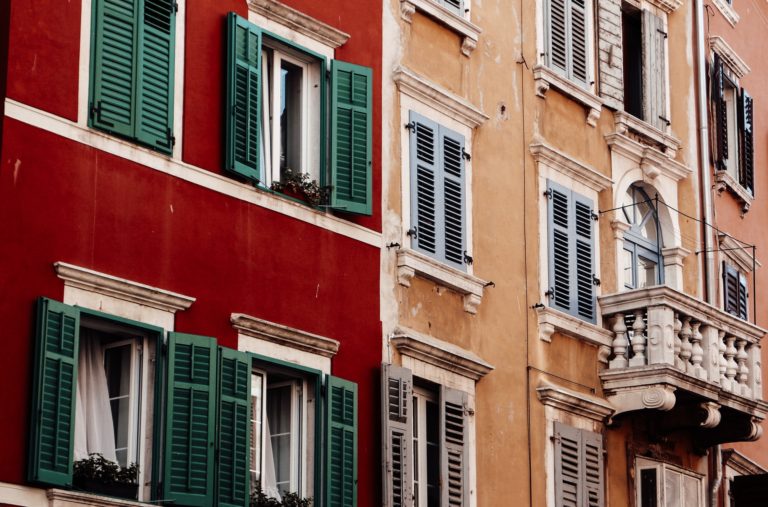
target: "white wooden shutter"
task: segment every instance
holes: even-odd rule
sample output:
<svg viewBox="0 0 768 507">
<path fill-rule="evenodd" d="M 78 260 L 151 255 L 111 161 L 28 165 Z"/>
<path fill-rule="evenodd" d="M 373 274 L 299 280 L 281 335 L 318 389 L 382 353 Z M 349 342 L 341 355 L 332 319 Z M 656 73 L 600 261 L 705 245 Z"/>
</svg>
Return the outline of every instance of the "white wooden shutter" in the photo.
<svg viewBox="0 0 768 507">
<path fill-rule="evenodd" d="M 666 103 L 666 58 L 667 34 L 664 20 L 645 9 L 643 15 L 643 62 L 645 90 L 644 105 L 644 120 L 659 129 L 665 131 L 668 125 L 668 117 Z"/>
<path fill-rule="evenodd" d="M 604 507 L 604 472 L 602 436 L 596 433 L 575 428 L 556 422 L 554 429 L 555 465 L 555 507 Z"/>
<path fill-rule="evenodd" d="M 468 432 L 467 422 L 468 402 L 468 396 L 466 392 L 445 387 L 441 387 L 441 417 L 440 421 L 441 437 L 441 475 L 440 479 L 441 491 L 441 507 L 468 507 L 469 503 L 468 471 L 469 463 L 467 458 Z"/>
<path fill-rule="evenodd" d="M 382 370 L 383 434 L 382 438 L 384 463 L 384 498 L 386 507 L 409 507 L 413 505 L 413 472 L 411 468 L 413 464 L 412 401 L 413 380 L 411 370 L 384 363 Z"/>
<path fill-rule="evenodd" d="M 463 0 L 439 0 L 439 3 L 445 6 L 449 10 L 462 17 L 464 16 Z"/>
<path fill-rule="evenodd" d="M 747 278 L 743 273 L 739 272 L 738 275 L 738 314 L 741 319 L 747 320 L 748 316 L 748 291 Z"/>
</svg>

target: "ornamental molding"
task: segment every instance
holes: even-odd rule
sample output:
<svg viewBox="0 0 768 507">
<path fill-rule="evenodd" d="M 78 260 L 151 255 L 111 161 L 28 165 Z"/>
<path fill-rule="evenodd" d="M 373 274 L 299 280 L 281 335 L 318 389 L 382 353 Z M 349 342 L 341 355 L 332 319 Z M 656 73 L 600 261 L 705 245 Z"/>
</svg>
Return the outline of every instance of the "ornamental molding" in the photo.
<svg viewBox="0 0 768 507">
<path fill-rule="evenodd" d="M 443 112 L 470 128 L 476 128 L 490 118 L 479 108 L 467 100 L 424 78 L 406 67 L 398 66 L 393 70 L 393 79 L 400 92 L 421 102 L 438 111 Z"/>
<path fill-rule="evenodd" d="M 92 493 L 55 489 L 48 489 L 46 492 L 50 507 L 68 507 L 79 506 L 102 507 L 111 507 L 115 506 L 122 507 L 146 507 L 148 504 L 141 502 L 97 495 Z"/>
<path fill-rule="evenodd" d="M 241 334 L 318 355 L 329 358 L 333 357 L 338 351 L 340 343 L 336 340 L 258 318 L 244 314 L 232 313 L 230 320 L 234 328 Z"/>
<path fill-rule="evenodd" d="M 729 24 L 733 27 L 739 22 L 740 16 L 730 4 L 725 0 L 712 0 L 712 2 L 718 9 Z"/>
<path fill-rule="evenodd" d="M 195 298 L 132 281 L 60 261 L 53 264 L 58 277 L 64 280 L 65 287 L 72 287 L 153 308 L 172 313 L 189 308 L 195 300 Z"/>
<path fill-rule="evenodd" d="M 651 4 L 663 11 L 667 14 L 670 14 L 674 12 L 682 6 L 683 2 L 682 0 L 646 0 Z"/>
<path fill-rule="evenodd" d="M 768 470 L 756 462 L 734 449 L 726 449 L 722 451 L 723 457 L 723 464 L 731 468 L 737 473 L 741 475 L 755 475 L 768 473 Z"/>
<path fill-rule="evenodd" d="M 659 176 L 663 175 L 677 182 L 690 176 L 693 172 L 691 168 L 665 155 L 656 148 L 644 144 L 618 132 L 615 132 L 604 136 L 613 153 L 625 157 L 638 165 L 641 169 L 646 180 L 651 183 L 656 180 Z"/>
<path fill-rule="evenodd" d="M 576 415 L 585 417 L 598 422 L 602 422 L 613 414 L 613 407 L 605 400 L 596 396 L 575 391 L 559 386 L 543 382 L 537 388 L 537 395 L 542 404 Z"/>
<path fill-rule="evenodd" d="M 718 234 L 719 246 L 719 250 L 730 260 L 744 273 L 751 273 L 756 268 L 761 266 L 760 262 L 753 258 L 751 246 L 746 246 L 731 236 L 725 233 Z"/>
<path fill-rule="evenodd" d="M 642 142 L 642 144 L 655 146 L 669 158 L 674 159 L 681 146 L 681 141 L 674 136 L 624 111 L 615 111 L 614 118 L 615 132 L 626 136 L 631 135 L 637 136 Z"/>
<path fill-rule="evenodd" d="M 391 344 L 395 346 L 399 353 L 471 379 L 477 381 L 492 371 L 494 367 L 475 354 L 458 346 L 437 338 L 420 333 L 406 327 L 399 326 L 395 329 L 389 340 Z"/>
<path fill-rule="evenodd" d="M 547 306 L 538 306 L 536 310 L 539 328 L 539 338 L 543 341 L 551 343 L 551 337 L 556 332 L 589 343 L 598 347 L 598 362 L 607 363 L 610 354 L 613 335 L 610 331 L 563 312 Z"/>
<path fill-rule="evenodd" d="M 408 23 L 412 23 L 413 15 L 417 9 L 420 12 L 453 31 L 462 37 L 461 53 L 469 57 L 477 46 L 479 36 L 482 32 L 482 29 L 465 18 L 452 12 L 433 0 L 400 0 L 400 15 L 403 20 Z"/>
<path fill-rule="evenodd" d="M 276 0 L 248 0 L 248 5 L 251 11 L 273 20 L 292 30 L 302 34 L 325 45 L 335 49 L 345 44 L 349 40 L 350 35 L 284 4 Z"/>
<path fill-rule="evenodd" d="M 613 182 L 610 178 L 604 175 L 591 166 L 580 161 L 557 149 L 542 140 L 534 141 L 529 148 L 533 157 L 536 162 L 554 170 L 573 180 L 584 184 L 596 192 L 610 188 Z"/>
<path fill-rule="evenodd" d="M 722 170 L 717 170 L 715 173 L 715 179 L 716 183 L 715 190 L 720 194 L 727 188 L 736 198 L 741 204 L 741 216 L 743 217 L 749 210 L 753 201 L 753 197 L 729 172 Z"/>
<path fill-rule="evenodd" d="M 600 97 L 555 72 L 547 66 L 539 64 L 533 67 L 533 72 L 537 96 L 545 98 L 550 87 L 554 87 L 564 94 L 585 106 L 586 112 L 586 123 L 591 126 L 595 127 L 600 116 L 603 102 Z"/>
<path fill-rule="evenodd" d="M 721 36 L 711 36 L 709 39 L 711 49 L 720 56 L 725 65 L 727 65 L 737 78 L 742 78 L 752 70 L 750 68 L 746 63 L 725 41 Z"/>
</svg>

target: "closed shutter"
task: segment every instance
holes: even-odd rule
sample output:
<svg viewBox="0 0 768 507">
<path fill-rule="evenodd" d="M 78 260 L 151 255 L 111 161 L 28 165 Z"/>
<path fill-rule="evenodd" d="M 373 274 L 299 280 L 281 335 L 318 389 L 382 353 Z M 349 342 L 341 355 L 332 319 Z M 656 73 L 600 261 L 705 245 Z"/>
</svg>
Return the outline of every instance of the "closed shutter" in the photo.
<svg viewBox="0 0 768 507">
<path fill-rule="evenodd" d="M 413 505 L 413 471 L 411 467 L 413 463 L 413 447 L 412 406 L 413 379 L 411 371 L 405 368 L 384 364 L 382 368 L 382 378 L 383 424 L 384 434 L 382 438 L 385 463 L 384 472 L 384 493 L 385 505 L 389 507 L 408 507 Z"/>
<path fill-rule="evenodd" d="M 331 66 L 331 155 L 332 176 L 331 206 L 345 212 L 372 215 L 372 69 L 333 59 Z"/>
<path fill-rule="evenodd" d="M 738 316 L 740 312 L 739 295 L 740 290 L 739 279 L 739 273 L 737 269 L 723 262 L 724 311 Z"/>
<path fill-rule="evenodd" d="M 227 348 L 219 347 L 219 361 L 217 447 L 217 491 L 218 505 L 227 507 L 248 506 L 250 493 L 249 486 L 250 473 L 249 469 L 250 447 L 250 362 L 247 354 Z"/>
<path fill-rule="evenodd" d="M 572 196 L 574 207 L 573 222 L 576 281 L 575 285 L 576 299 L 576 308 L 579 316 L 590 321 L 595 321 L 594 260 L 593 213 L 591 200 L 577 194 L 573 192 Z"/>
<path fill-rule="evenodd" d="M 440 4 L 441 4 L 451 11 L 458 15 L 463 17 L 464 13 L 463 4 L 463 0 L 439 0 Z"/>
<path fill-rule="evenodd" d="M 559 73 L 567 77 L 569 69 L 568 60 L 569 60 L 568 51 L 568 10 L 569 0 L 549 0 L 548 46 L 548 66 Z"/>
<path fill-rule="evenodd" d="M 415 249 L 438 257 L 438 233 L 443 229 L 438 222 L 442 217 L 438 214 L 440 161 L 440 150 L 438 142 L 438 124 L 412 111 L 409 120 L 412 127 L 410 131 L 411 212 L 411 225 L 414 236 L 413 243 Z"/>
<path fill-rule="evenodd" d="M 585 87 L 589 85 L 588 23 L 586 0 L 549 0 L 549 16 L 547 29 L 548 51 L 548 66 L 565 77 Z"/>
<path fill-rule="evenodd" d="M 570 202 L 571 194 L 570 190 L 549 181 L 548 194 L 549 283 L 549 289 L 550 305 L 567 313 L 572 313 L 571 294 L 572 253 L 570 248 L 571 224 Z"/>
<path fill-rule="evenodd" d="M 262 34 L 260 28 L 231 12 L 227 18 L 227 99 L 225 112 L 226 118 L 226 157 L 225 166 L 227 170 L 256 182 L 260 179 L 260 101 L 261 43 Z"/>
<path fill-rule="evenodd" d="M 138 35 L 139 45 L 137 65 L 137 113 L 136 138 L 143 143 L 166 153 L 171 153 L 174 141 L 173 131 L 174 46 L 175 34 L 175 2 L 167 0 L 142 0 L 143 7 L 138 24 Z"/>
<path fill-rule="evenodd" d="M 34 365 L 31 423 L 31 435 L 28 477 L 31 482 L 60 486 L 72 486 L 72 474 L 77 368 L 77 361 L 79 346 L 79 311 L 75 308 L 50 299 L 40 298 L 37 307 L 37 326 Z"/>
<path fill-rule="evenodd" d="M 666 96 L 666 56 L 667 34 L 663 19 L 653 14 L 647 10 L 643 10 L 643 36 L 644 42 L 643 46 L 644 82 L 646 86 L 644 109 L 644 120 L 660 130 L 664 130 L 668 127 Z"/>
<path fill-rule="evenodd" d="M 740 129 L 739 136 L 741 144 L 739 172 L 740 184 L 754 196 L 754 130 L 753 126 L 754 120 L 754 110 L 752 97 L 742 87 L 740 101 L 740 112 L 739 116 L 740 122 Z"/>
<path fill-rule="evenodd" d="M 622 13 L 620 0 L 598 0 L 597 4 L 598 10 L 597 20 L 598 24 L 597 36 L 598 40 L 598 63 L 600 75 L 599 85 L 600 89 L 600 95 L 608 106 L 618 109 L 623 109 L 624 99 L 623 57 L 622 50 Z"/>
<path fill-rule="evenodd" d="M 469 470 L 469 462 L 467 458 L 468 434 L 467 414 L 468 410 L 468 393 L 445 387 L 441 387 L 441 479 L 441 507 L 467 507 L 469 503 L 469 488 L 468 484 Z"/>
<path fill-rule="evenodd" d="M 464 257 L 465 245 L 465 209 L 464 142 L 463 136 L 446 128 L 441 126 L 439 136 L 442 158 L 443 198 L 444 235 L 443 254 L 445 261 L 461 269 L 465 269 Z"/>
<path fill-rule="evenodd" d="M 555 465 L 555 507 L 601 507 L 605 506 L 604 495 L 604 474 L 602 440 L 602 436 L 596 433 L 578 429 L 556 422 L 554 431 Z"/>
<path fill-rule="evenodd" d="M 95 127 L 128 137 L 133 137 L 135 125 L 135 92 L 136 80 L 135 71 L 138 5 L 138 1 L 106 0 L 97 0 L 94 7 L 93 38 L 93 49 L 91 63 L 91 103 L 90 124 Z"/>
<path fill-rule="evenodd" d="M 163 493 L 163 498 L 178 505 L 206 506 L 214 503 L 214 440 L 216 416 L 217 350 L 215 338 L 176 333 L 170 333 L 168 349 L 168 376 L 167 387 Z"/>
<path fill-rule="evenodd" d="M 712 82 L 712 97 L 714 108 L 715 121 L 716 151 L 715 164 L 717 170 L 727 170 L 728 148 L 728 128 L 727 107 L 725 99 L 724 65 L 719 55 L 715 54 L 713 59 Z"/>
<path fill-rule="evenodd" d="M 357 387 L 355 383 L 331 376 L 327 376 L 326 439 L 327 452 L 326 461 L 326 506 L 331 507 L 357 507 Z"/>
<path fill-rule="evenodd" d="M 586 0 L 570 0 L 570 73 L 569 78 L 585 87 L 588 86 L 589 76 L 588 59 L 588 24 Z"/>
</svg>

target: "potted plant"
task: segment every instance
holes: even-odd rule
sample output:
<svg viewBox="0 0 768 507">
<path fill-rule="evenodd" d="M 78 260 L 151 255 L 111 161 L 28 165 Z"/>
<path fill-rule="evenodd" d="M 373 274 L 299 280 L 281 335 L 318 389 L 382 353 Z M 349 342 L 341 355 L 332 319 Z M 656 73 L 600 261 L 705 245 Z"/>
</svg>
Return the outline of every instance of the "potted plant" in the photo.
<svg viewBox="0 0 768 507">
<path fill-rule="evenodd" d="M 328 187 L 321 187 L 316 180 L 310 179 L 310 175 L 307 173 L 296 172 L 289 168 L 284 171 L 281 181 L 275 181 L 270 185 L 271 190 L 282 193 L 286 195 L 308 203 L 313 206 L 318 206 L 327 202 L 328 194 Z"/>
<path fill-rule="evenodd" d="M 281 500 L 277 500 L 276 498 L 270 497 L 263 492 L 259 483 L 257 483 L 255 490 L 251 495 L 250 500 L 250 507 L 310 507 L 312 503 L 312 498 L 303 498 L 296 493 L 289 493 L 283 494 Z"/>
<path fill-rule="evenodd" d="M 125 467 L 120 467 L 117 463 L 105 458 L 99 453 L 91 453 L 88 458 L 75 461 L 74 466 L 73 483 L 76 488 L 94 493 L 134 500 L 137 499 L 139 466 L 135 462 Z"/>
</svg>

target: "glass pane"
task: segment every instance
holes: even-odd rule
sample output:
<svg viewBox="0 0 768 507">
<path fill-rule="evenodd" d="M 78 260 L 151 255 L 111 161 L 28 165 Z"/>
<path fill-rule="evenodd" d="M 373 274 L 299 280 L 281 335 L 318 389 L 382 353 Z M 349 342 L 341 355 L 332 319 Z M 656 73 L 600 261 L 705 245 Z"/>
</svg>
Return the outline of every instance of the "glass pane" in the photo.
<svg viewBox="0 0 768 507">
<path fill-rule="evenodd" d="M 658 507 L 657 474 L 656 469 L 644 469 L 640 471 L 640 482 L 641 488 L 640 501 L 641 507 Z"/>
<path fill-rule="evenodd" d="M 280 147 L 281 151 L 280 162 L 281 176 L 286 168 L 296 173 L 301 173 L 303 169 L 301 163 L 302 139 L 302 110 L 303 72 L 302 68 L 282 59 L 280 80 L 281 92 L 280 117 L 281 139 Z"/>
<path fill-rule="evenodd" d="M 634 279 L 633 281 L 634 270 L 633 253 L 628 250 L 623 250 L 623 273 L 624 286 L 628 288 L 634 288 Z"/>
<path fill-rule="evenodd" d="M 679 507 L 682 505 L 680 496 L 681 484 L 681 474 L 672 470 L 665 470 L 665 507 Z"/>
<path fill-rule="evenodd" d="M 253 373 L 251 377 L 251 431 L 250 456 L 251 490 L 255 491 L 261 480 L 263 428 L 263 394 L 264 378 L 262 374 L 258 373 Z"/>
<path fill-rule="evenodd" d="M 684 500 L 683 507 L 700 507 L 699 499 L 700 489 L 700 481 L 693 477 L 687 476 L 683 476 Z"/>
<path fill-rule="evenodd" d="M 116 455 L 118 462 L 121 466 L 126 466 L 128 462 L 128 449 L 130 438 L 130 422 L 132 401 L 130 380 L 131 376 L 131 358 L 132 348 L 130 344 L 117 346 L 104 349 L 104 364 L 114 432 Z"/>
<path fill-rule="evenodd" d="M 440 507 L 440 487 L 439 483 L 440 467 L 439 409 L 436 402 L 426 400 L 426 427 L 427 449 L 427 507 Z"/>
<path fill-rule="evenodd" d="M 274 461 L 276 480 L 277 486 L 281 493 L 291 492 L 291 476 L 292 462 L 291 458 L 292 420 L 293 416 L 291 395 L 293 384 L 284 384 L 274 387 L 268 387 L 267 398 L 267 415 Z"/>
<path fill-rule="evenodd" d="M 638 288 L 641 288 L 656 285 L 658 277 L 657 274 L 657 263 L 638 255 Z"/>
<path fill-rule="evenodd" d="M 630 187 L 624 197 L 622 204 L 623 208 L 622 209 L 625 219 L 628 224 L 634 224 L 634 199 L 633 195 L 634 191 L 632 187 Z"/>
</svg>

